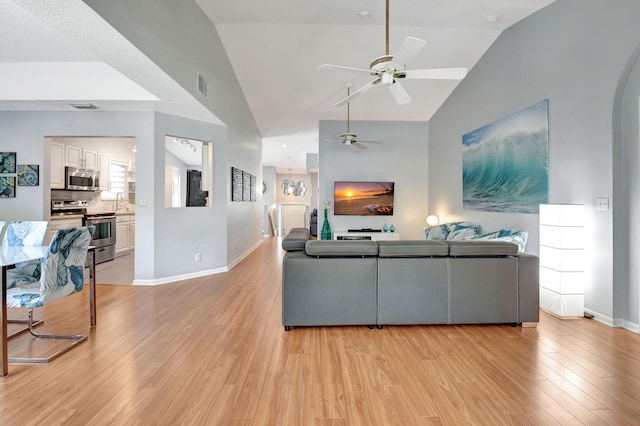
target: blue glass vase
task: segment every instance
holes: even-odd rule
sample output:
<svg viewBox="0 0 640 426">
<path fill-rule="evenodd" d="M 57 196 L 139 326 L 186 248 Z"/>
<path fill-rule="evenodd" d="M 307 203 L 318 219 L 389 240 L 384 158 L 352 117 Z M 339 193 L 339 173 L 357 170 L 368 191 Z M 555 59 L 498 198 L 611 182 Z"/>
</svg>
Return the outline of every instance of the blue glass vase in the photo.
<svg viewBox="0 0 640 426">
<path fill-rule="evenodd" d="M 386 218 L 384 222 L 383 229 L 382 227 L 383 232 L 388 232 L 389 228 L 387 224 Z"/>
<path fill-rule="evenodd" d="M 321 235 L 321 240 L 331 240 L 332 238 L 332 234 L 330 225 L 328 221 L 327 212 L 327 208 L 325 208 L 324 211 L 324 219 L 322 227 L 320 237 Z"/>
<path fill-rule="evenodd" d="M 394 231 L 395 233 L 395 228 L 393 224 L 392 223 L 389 229 L 389 231 L 393 233 Z"/>
</svg>

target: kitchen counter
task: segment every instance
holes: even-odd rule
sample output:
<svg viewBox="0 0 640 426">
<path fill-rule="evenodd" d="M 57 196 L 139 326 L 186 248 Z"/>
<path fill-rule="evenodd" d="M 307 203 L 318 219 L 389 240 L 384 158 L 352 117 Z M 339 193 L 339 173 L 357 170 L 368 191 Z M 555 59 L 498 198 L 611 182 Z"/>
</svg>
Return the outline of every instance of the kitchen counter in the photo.
<svg viewBox="0 0 640 426">
<path fill-rule="evenodd" d="M 76 214 L 51 214 L 50 219 L 51 220 L 59 220 L 70 219 L 81 218 L 79 219 L 85 218 L 83 214 L 78 213 Z"/>
</svg>

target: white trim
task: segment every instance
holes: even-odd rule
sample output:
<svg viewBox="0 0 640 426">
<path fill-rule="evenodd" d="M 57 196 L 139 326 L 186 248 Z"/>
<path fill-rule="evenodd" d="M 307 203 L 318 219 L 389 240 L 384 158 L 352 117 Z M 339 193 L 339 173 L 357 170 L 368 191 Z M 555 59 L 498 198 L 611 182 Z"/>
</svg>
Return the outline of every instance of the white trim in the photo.
<svg viewBox="0 0 640 426">
<path fill-rule="evenodd" d="M 236 260 L 226 267 L 219 268 L 208 270 L 161 278 L 155 279 L 134 279 L 133 285 L 140 286 L 152 286 L 159 285 L 206 276 L 227 272 L 237 265 L 241 261 L 264 242 L 261 240 Z"/>
<path fill-rule="evenodd" d="M 636 333 L 640 333 L 640 324 L 633 323 L 629 321 L 622 319 L 615 319 L 587 309 L 585 309 L 584 312 L 593 315 L 595 320 L 611 327 L 618 328 L 623 328 L 632 332 Z"/>
<path fill-rule="evenodd" d="M 260 246 L 263 242 L 263 240 L 261 240 L 258 242 L 246 252 L 234 261 L 228 265 L 228 269 L 230 270 L 234 267 L 252 252 Z"/>
<path fill-rule="evenodd" d="M 229 271 L 229 267 L 223 267 L 210 270 L 201 271 L 156 279 L 136 279 L 133 281 L 133 285 L 144 286 L 152 286 L 164 284 L 190 279 L 227 272 Z"/>
</svg>

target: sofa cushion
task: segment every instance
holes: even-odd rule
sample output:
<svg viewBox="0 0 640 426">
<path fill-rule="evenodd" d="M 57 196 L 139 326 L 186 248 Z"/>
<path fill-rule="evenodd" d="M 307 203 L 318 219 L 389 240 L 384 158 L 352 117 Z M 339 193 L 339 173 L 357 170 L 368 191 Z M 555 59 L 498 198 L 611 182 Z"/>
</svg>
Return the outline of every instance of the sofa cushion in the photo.
<svg viewBox="0 0 640 426">
<path fill-rule="evenodd" d="M 479 233 L 480 224 L 469 222 L 451 222 L 453 223 L 448 223 L 425 228 L 424 231 L 426 240 L 463 240 Z"/>
<path fill-rule="evenodd" d="M 305 228 L 292 228 L 288 234 L 283 238 L 281 245 L 283 250 L 290 251 L 301 251 L 305 249 L 305 242 L 311 239 L 310 232 Z"/>
<path fill-rule="evenodd" d="M 439 241 L 427 241 L 417 240 L 413 241 L 406 240 L 402 241 L 378 241 L 378 257 L 422 257 L 447 256 L 449 252 L 449 246 L 445 242 Z"/>
<path fill-rule="evenodd" d="M 378 243 L 371 240 L 308 240 L 305 245 L 305 250 L 307 255 L 321 257 L 352 257 L 375 256 L 378 254 Z"/>
<path fill-rule="evenodd" d="M 502 256 L 513 256 L 518 254 L 518 245 L 514 243 L 501 241 L 494 240 L 486 240 L 446 241 L 449 246 L 449 255 L 456 257 L 479 257 Z"/>
</svg>

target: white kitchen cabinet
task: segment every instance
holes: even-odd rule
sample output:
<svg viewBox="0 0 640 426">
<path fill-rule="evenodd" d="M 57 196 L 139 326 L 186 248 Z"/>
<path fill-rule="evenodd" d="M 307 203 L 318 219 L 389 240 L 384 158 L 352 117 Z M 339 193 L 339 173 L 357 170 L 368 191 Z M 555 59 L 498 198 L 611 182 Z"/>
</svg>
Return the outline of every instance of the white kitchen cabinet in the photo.
<svg viewBox="0 0 640 426">
<path fill-rule="evenodd" d="M 65 145 L 57 142 L 50 142 L 50 163 L 51 169 L 50 184 L 52 189 L 65 189 L 65 150 Z"/>
<path fill-rule="evenodd" d="M 104 153 L 100 152 L 98 155 L 99 159 L 99 167 L 98 171 L 100 172 L 99 181 L 99 189 L 105 191 L 110 189 L 110 171 L 111 155 Z"/>
<path fill-rule="evenodd" d="M 67 166 L 85 169 L 98 170 L 100 165 L 99 163 L 98 152 L 94 150 L 86 149 L 70 145 L 66 145 L 65 154 L 66 164 Z"/>
<path fill-rule="evenodd" d="M 135 248 L 135 220 L 134 216 L 131 216 L 131 219 L 129 223 L 129 230 L 128 237 L 129 235 L 128 241 L 129 245 L 129 249 L 132 250 Z"/>
<path fill-rule="evenodd" d="M 135 214 L 118 214 L 116 217 L 116 242 L 115 249 L 116 255 L 125 254 L 134 249 L 135 243 Z"/>
</svg>

